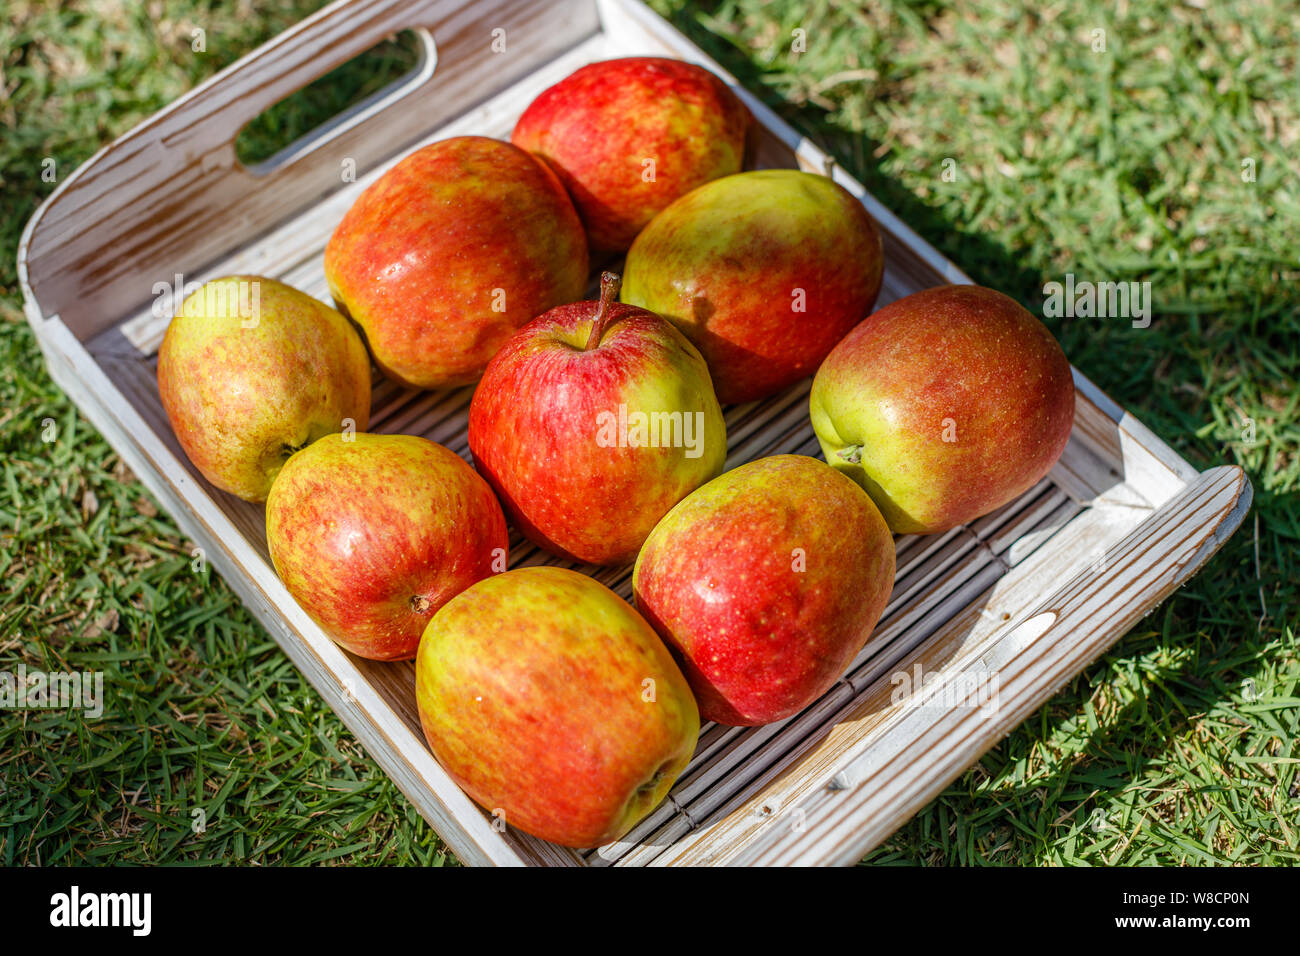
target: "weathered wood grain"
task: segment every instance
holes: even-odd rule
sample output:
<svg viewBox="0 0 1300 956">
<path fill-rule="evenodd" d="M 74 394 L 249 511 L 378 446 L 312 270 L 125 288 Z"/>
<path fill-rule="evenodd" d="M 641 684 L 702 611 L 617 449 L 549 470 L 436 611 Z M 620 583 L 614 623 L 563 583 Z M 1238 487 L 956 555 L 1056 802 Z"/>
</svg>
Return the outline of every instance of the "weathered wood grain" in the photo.
<svg viewBox="0 0 1300 956">
<path fill-rule="evenodd" d="M 951 674 L 974 668 L 999 675 L 997 706 L 988 714 L 974 708 L 911 708 L 877 747 L 858 754 L 800 803 L 799 828 L 768 824 L 749 836 L 732 835 L 725 843 L 731 863 L 802 865 L 851 863 L 905 820 L 908 809 L 929 800 L 1113 642 L 1115 634 L 1124 632 L 1206 562 L 1238 527 L 1251 501 L 1250 485 L 1240 467 L 1222 467 L 1208 470 L 1107 551 L 1103 562 L 1082 572 L 1017 618 L 992 646 L 954 657 L 945 665 Z"/>
</svg>

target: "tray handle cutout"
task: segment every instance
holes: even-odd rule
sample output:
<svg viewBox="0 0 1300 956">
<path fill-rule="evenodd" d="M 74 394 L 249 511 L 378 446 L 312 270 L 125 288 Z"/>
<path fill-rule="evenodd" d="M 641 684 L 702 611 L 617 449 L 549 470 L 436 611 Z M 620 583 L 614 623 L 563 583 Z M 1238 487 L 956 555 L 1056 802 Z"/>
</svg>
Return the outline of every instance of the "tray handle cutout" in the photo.
<svg viewBox="0 0 1300 956">
<path fill-rule="evenodd" d="M 395 106 L 416 92 L 431 80 L 437 67 L 437 47 L 431 32 L 423 27 L 402 31 L 377 43 L 317 80 L 282 98 L 262 113 L 247 122 L 235 137 L 236 160 L 254 175 L 267 175 L 318 149 L 365 122 L 369 116 Z M 258 121 L 317 84 L 325 88 L 332 82 L 340 82 L 337 74 L 351 66 L 359 67 L 364 59 L 377 52 L 390 41 L 415 48 L 416 63 L 402 75 L 351 104 L 275 151 L 270 156 L 250 162 L 243 155 L 242 140 Z"/>
<path fill-rule="evenodd" d="M 57 315 L 82 343 L 149 306 L 153 284 L 179 273 L 195 274 L 316 205 L 343 184 L 350 165 L 358 178 L 601 30 L 593 0 L 338 0 L 233 63 L 96 154 L 63 182 L 31 218 L 19 246 L 19 278 L 43 317 Z M 408 30 L 418 35 L 426 53 L 411 79 L 342 115 L 262 164 L 247 167 L 236 159 L 235 138 L 246 125 L 279 102 L 399 32 Z"/>
</svg>

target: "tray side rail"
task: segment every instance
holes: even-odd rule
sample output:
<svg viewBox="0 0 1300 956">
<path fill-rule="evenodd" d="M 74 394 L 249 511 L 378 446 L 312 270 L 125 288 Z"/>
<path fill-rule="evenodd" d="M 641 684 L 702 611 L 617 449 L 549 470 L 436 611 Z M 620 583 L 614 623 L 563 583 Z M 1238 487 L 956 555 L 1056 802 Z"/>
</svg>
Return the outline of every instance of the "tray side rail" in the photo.
<svg viewBox="0 0 1300 956">
<path fill-rule="evenodd" d="M 19 243 L 19 283 L 40 303 L 42 316 L 58 315 L 83 343 L 149 305 L 155 284 L 196 272 L 341 187 L 349 170 L 363 173 L 600 30 L 594 0 L 337 0 L 232 64 L 95 154 L 54 191 L 29 222 Z M 413 76 L 391 95 L 369 99 L 285 151 L 281 160 L 246 168 L 236 157 L 235 140 L 244 126 L 271 106 L 397 32 L 409 29 L 418 34 L 425 54 Z M 493 53 L 493 42 L 504 37 L 504 51 Z"/>
</svg>

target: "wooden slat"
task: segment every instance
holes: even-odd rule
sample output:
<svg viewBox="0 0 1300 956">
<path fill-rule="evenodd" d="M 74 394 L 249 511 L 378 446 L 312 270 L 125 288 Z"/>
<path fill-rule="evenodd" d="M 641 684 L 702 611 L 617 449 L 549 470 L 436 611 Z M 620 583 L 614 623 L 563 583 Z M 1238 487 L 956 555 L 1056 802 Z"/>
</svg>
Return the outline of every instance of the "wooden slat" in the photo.
<svg viewBox="0 0 1300 956">
<path fill-rule="evenodd" d="M 791 749 L 793 743 L 812 736 L 825 722 L 825 717 L 844 708 L 857 690 L 891 667 L 923 641 L 957 608 L 965 607 L 1005 571 L 1005 563 L 981 557 L 915 595 L 896 590 L 872 640 L 851 664 L 839 686 L 804 713 L 786 723 L 751 729 L 729 729 L 731 736 L 726 752 L 703 760 L 699 752 L 673 793 L 674 804 L 662 808 L 626 840 L 600 850 L 600 862 L 640 863 L 653 859 L 671 835 L 676 839 L 697 826 L 711 810 L 740 793 L 766 767 Z M 1030 505 L 1013 504 L 975 524 L 987 532 L 1029 527 L 1043 498 L 1061 498 L 1060 492 L 1045 486 L 1026 495 Z M 949 535 L 922 537 L 920 541 L 947 542 L 937 550 L 941 552 L 960 540 L 977 541 L 971 530 L 957 529 Z M 933 559 L 936 549 L 918 549 L 903 563 L 905 579 L 913 573 L 906 568 Z M 1016 534 L 1003 541 L 988 539 L 1000 552 L 1020 536 Z M 621 858 L 650 833 L 655 837 L 625 860 Z M 693 802 L 709 788 L 712 795 L 707 803 Z"/>
<path fill-rule="evenodd" d="M 974 641 L 1005 627 L 1008 615 L 1038 598 L 1042 579 L 1074 573 L 1092 551 L 1082 543 L 1116 539 L 1139 521 L 1129 509 L 1075 510 L 1079 518 L 1063 527 L 1050 548 L 1039 549 L 1040 562 L 1012 569 L 980 552 L 887 615 L 871 642 L 881 642 L 874 654 L 870 643 L 853 663 L 838 686 L 809 711 L 793 719 L 789 727 L 761 728 L 763 734 L 774 736 L 766 759 L 747 768 L 747 778 L 709 773 L 707 799 L 686 805 L 690 826 L 674 821 L 670 826 L 678 839 L 664 860 L 710 863 L 709 853 L 724 852 L 738 807 L 757 796 L 780 803 L 786 787 L 799 791 L 826 777 L 827 761 L 833 767 L 890 731 L 879 701 L 868 688 L 883 675 L 910 669 L 915 660 L 924 658 L 927 669 L 941 666 L 966 641 Z M 620 864 L 660 862 L 664 841 L 660 835 Z M 952 623 L 972 616 L 978 627 L 959 631 L 961 642 L 952 642 Z"/>
<path fill-rule="evenodd" d="M 1197 472 L 1144 425 L 1126 412 L 1075 368 L 1073 373 L 1077 393 L 1075 435 L 1078 441 L 1095 449 L 1104 460 L 1121 460 L 1125 483 L 1144 499 L 1156 506 L 1162 504 L 1196 478 Z"/>
<path fill-rule="evenodd" d="M 1251 490 L 1240 467 L 1225 467 L 1209 470 L 1106 552 L 1104 568 L 1087 569 L 1021 615 L 992 643 L 954 655 L 944 670 L 955 677 L 973 671 L 998 674 L 997 706 L 988 713 L 972 707 L 933 708 L 895 706 L 902 714 L 892 732 L 797 801 L 799 828 L 792 826 L 790 803 L 738 813 L 749 824 L 747 835 L 728 834 L 717 844 L 726 848 L 712 863 L 825 865 L 850 863 L 907 819 L 900 809 L 927 802 L 1108 647 L 1117 626 L 1121 634 L 1203 565 L 1237 527 L 1250 504 Z M 889 684 L 877 684 L 874 692 L 884 698 Z"/>
</svg>

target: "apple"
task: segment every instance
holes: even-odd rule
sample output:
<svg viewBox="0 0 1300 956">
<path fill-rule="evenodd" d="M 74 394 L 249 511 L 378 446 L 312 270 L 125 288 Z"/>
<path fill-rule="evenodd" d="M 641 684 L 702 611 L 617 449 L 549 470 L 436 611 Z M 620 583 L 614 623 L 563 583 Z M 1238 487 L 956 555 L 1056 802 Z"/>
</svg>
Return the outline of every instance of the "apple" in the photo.
<svg viewBox="0 0 1300 956">
<path fill-rule="evenodd" d="M 293 456 L 277 476 L 266 505 L 267 542 L 273 565 L 289 593 L 326 634 L 349 651 L 374 661 L 413 659 L 425 628 L 434 613 L 465 588 L 505 567 L 508 537 L 504 514 L 487 484 L 463 459 L 445 447 L 417 436 L 361 434 L 319 440 Z"/>
<path fill-rule="evenodd" d="M 622 300 L 660 314 L 678 326 L 703 353 L 721 403 L 741 403 L 766 397 L 812 374 L 837 342 L 871 311 L 883 279 L 883 254 L 879 232 L 860 202 L 829 178 L 785 168 L 742 173 L 715 180 L 680 198 L 654 219 L 635 240 L 626 259 Z"/>
<path fill-rule="evenodd" d="M 827 461 L 865 487 L 896 533 L 936 533 L 966 523 L 1018 497 L 1046 475 L 1067 445 L 1074 417 L 1075 393 L 1070 365 L 1056 340 L 1041 322 L 1010 297 L 991 289 L 970 285 L 947 285 L 920 291 L 885 306 L 861 323 L 832 351 L 817 373 L 810 396 L 811 420 Z"/>
<path fill-rule="evenodd" d="M 201 474 L 216 487 L 251 502 L 263 502 L 279 470 L 294 452 L 327 434 L 368 427 L 372 370 L 361 338 L 342 315 L 317 300 L 283 283 L 260 276 L 228 276 L 207 282 L 184 300 L 168 327 L 158 355 L 157 381 L 161 402 L 182 449 Z"/>
<path fill-rule="evenodd" d="M 480 581 L 449 602 L 430 622 L 419 647 L 415 670 L 418 713 L 430 748 L 441 765 L 472 799 L 507 823 L 540 838 L 573 847 L 596 847 L 620 838 L 662 801 L 693 755 L 699 731 L 699 712 L 681 671 L 649 625 L 622 598 L 592 579 L 568 569 L 532 566 L 511 571 Z"/>
<path fill-rule="evenodd" d="M 557 172 L 578 208 L 593 250 L 625 252 L 638 232 L 656 215 L 676 199 L 709 180 L 741 171 L 753 122 L 748 110 L 724 82 L 704 68 L 670 58 L 632 57 L 590 63 L 540 94 L 518 119 L 511 142 L 542 157 Z"/>
<path fill-rule="evenodd" d="M 375 360 L 387 376 L 409 386 L 434 389 L 469 384 L 477 379 L 493 354 L 516 329 L 553 306 L 579 299 L 587 284 L 588 264 L 586 241 L 575 209 L 555 175 L 543 164 L 516 146 L 484 137 L 464 136 L 433 143 L 404 158 L 363 192 L 338 225 L 325 250 L 325 274 L 336 303 L 363 328 Z"/>
<path fill-rule="evenodd" d="M 682 501 L 650 533 L 637 560 L 633 577 L 636 606 L 675 653 L 698 702 L 702 719 L 735 726 L 752 726 L 781 720 L 800 712 L 823 694 L 838 680 L 867 641 L 890 596 L 895 572 L 895 545 L 881 514 L 859 486 L 819 460 L 799 455 L 781 455 L 752 461 L 723 474 Z"/>
<path fill-rule="evenodd" d="M 535 544 L 572 560 L 593 564 L 630 564 L 653 525 L 682 498 L 721 472 L 726 456 L 725 424 L 703 359 L 689 341 L 667 321 L 645 310 L 617 303 L 618 276 L 607 272 L 602 277 L 600 301 L 559 306 L 516 332 L 491 361 L 472 399 L 467 434 L 475 464 L 499 495 L 513 524 Z"/>
</svg>

